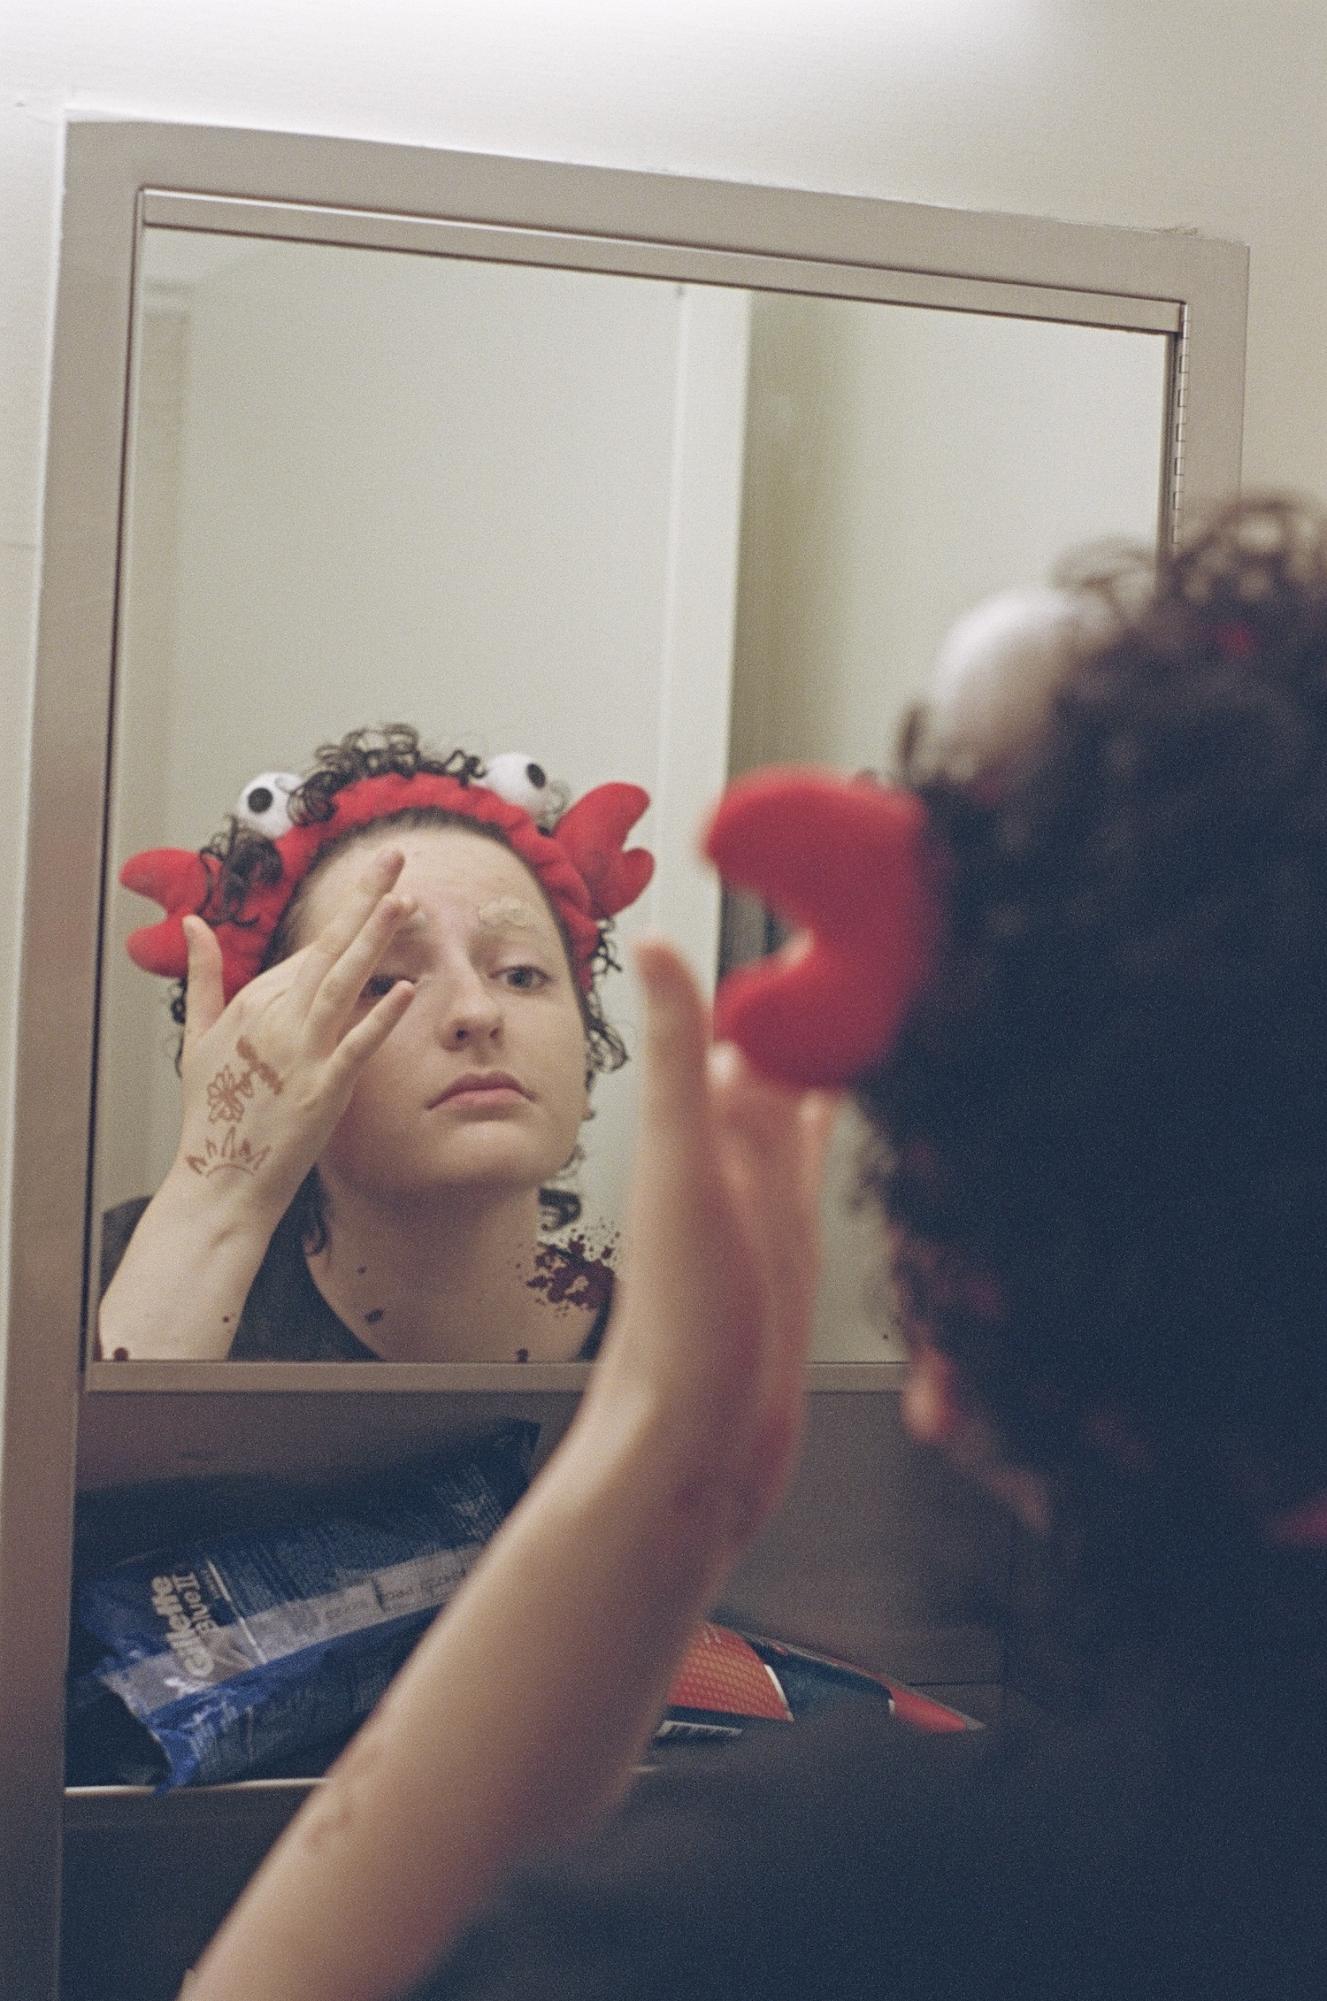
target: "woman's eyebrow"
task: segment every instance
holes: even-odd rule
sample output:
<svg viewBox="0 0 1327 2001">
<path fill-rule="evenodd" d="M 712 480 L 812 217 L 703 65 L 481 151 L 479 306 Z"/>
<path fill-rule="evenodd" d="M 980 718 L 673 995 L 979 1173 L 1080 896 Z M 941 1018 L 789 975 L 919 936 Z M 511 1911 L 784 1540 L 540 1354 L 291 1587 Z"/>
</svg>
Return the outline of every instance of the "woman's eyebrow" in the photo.
<svg viewBox="0 0 1327 2001">
<path fill-rule="evenodd" d="M 477 923 L 482 930 L 501 931 L 513 929 L 529 930 L 537 926 L 538 914 L 532 905 L 516 897 L 503 897 L 493 899 L 479 906 L 476 913 Z"/>
</svg>

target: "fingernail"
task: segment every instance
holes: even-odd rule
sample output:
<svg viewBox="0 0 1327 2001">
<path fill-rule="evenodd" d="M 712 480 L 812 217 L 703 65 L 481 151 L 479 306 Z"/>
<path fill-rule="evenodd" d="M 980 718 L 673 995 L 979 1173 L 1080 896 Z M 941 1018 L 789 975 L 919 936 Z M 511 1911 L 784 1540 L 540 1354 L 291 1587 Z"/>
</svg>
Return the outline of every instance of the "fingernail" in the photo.
<svg viewBox="0 0 1327 2001">
<path fill-rule="evenodd" d="M 367 888 L 381 885 L 387 882 L 399 866 L 402 859 L 399 850 L 389 849 L 376 854 L 362 878 L 362 885 Z"/>
</svg>

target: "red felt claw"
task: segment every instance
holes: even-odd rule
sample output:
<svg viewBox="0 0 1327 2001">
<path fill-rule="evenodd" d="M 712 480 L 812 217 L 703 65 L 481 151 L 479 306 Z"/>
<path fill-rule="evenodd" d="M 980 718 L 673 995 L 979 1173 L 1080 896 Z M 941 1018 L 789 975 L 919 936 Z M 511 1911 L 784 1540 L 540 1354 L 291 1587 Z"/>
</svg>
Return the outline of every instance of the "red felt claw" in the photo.
<svg viewBox="0 0 1327 2001">
<path fill-rule="evenodd" d="M 203 859 L 197 852 L 171 849 L 154 849 L 130 857 L 121 867 L 119 879 L 126 888 L 159 902 L 166 914 L 159 922 L 134 930 L 125 943 L 132 961 L 148 972 L 175 978 L 183 977 L 187 967 L 188 952 L 182 922 L 184 916 L 201 910 L 207 899 L 212 880 Z"/>
<path fill-rule="evenodd" d="M 557 824 L 555 838 L 586 883 L 596 919 L 610 917 L 633 903 L 647 887 L 654 870 L 654 858 L 646 849 L 623 850 L 623 842 L 649 805 L 649 795 L 640 787 L 625 783 L 607 783 L 591 790 L 569 808 Z"/>
<path fill-rule="evenodd" d="M 927 843 L 925 809 L 915 795 L 804 768 L 773 768 L 741 778 L 730 787 L 715 812 L 705 840 L 706 851 L 727 881 L 754 894 L 803 929 L 780 953 L 734 972 L 722 983 L 716 1003 L 716 1034 L 737 1044 L 755 1067 L 776 1080 L 803 1086 L 845 1085 L 880 1060 L 892 1042 L 931 965 L 940 928 L 940 899 Z"/>
</svg>

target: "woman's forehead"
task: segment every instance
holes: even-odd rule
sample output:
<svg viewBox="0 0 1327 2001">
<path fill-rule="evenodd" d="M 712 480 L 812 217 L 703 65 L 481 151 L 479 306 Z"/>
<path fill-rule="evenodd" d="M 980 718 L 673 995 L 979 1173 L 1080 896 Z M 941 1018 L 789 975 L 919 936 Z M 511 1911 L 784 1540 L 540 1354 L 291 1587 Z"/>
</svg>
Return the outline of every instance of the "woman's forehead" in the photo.
<svg viewBox="0 0 1327 2001">
<path fill-rule="evenodd" d="M 354 842 L 330 862 L 310 887 L 304 928 L 322 926 L 378 854 L 397 847 L 406 859 L 395 890 L 417 897 L 424 921 L 432 911 L 462 916 L 478 929 L 544 931 L 557 936 L 557 926 L 540 887 L 526 865 L 506 844 L 459 827 L 387 829 Z"/>
</svg>

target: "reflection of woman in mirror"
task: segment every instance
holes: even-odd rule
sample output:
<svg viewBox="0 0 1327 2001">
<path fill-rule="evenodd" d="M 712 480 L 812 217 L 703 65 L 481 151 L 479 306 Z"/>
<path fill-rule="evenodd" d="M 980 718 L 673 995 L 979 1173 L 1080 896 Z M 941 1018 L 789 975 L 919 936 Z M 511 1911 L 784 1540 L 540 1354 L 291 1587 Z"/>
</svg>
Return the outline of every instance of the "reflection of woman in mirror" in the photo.
<svg viewBox="0 0 1327 2001">
<path fill-rule="evenodd" d="M 126 1205 L 106 1218 L 100 1353 L 122 1359 L 568 1360 L 594 1354 L 608 1309 L 612 1276 L 575 1238 L 565 1248 L 540 1239 L 541 1207 L 574 1213 L 575 1199 L 548 1188 L 574 1155 L 592 1074 L 625 1058 L 601 1011 L 596 975 L 612 962 L 605 925 L 649 880 L 649 856 L 620 846 L 647 801 L 635 786 L 598 787 L 547 830 L 535 816 L 553 809 L 543 771 L 521 759 L 431 758 L 410 729 L 399 727 L 327 747 L 303 782 L 273 774 L 246 788 L 240 817 L 200 855 L 158 850 L 126 865 L 124 880 L 163 901 L 167 916 L 130 941 L 139 964 L 180 975 L 182 1130 L 176 1160 L 152 1201 Z"/>
<path fill-rule="evenodd" d="M 196 2001 L 527 2001 L 550 1996 L 1031 2001 L 1304 2001 L 1323 1992 L 1327 1954 L 1327 1034 L 1327 522 L 1293 507 L 1249 505 L 1143 577 L 979 620 L 947 712 L 914 741 L 898 788 L 763 773 L 734 789 L 710 835 L 723 872 L 808 928 L 798 951 L 721 995 L 717 1025 L 786 1084 L 847 1083 L 875 1130 L 870 1183 L 899 1273 L 910 1357 L 904 1416 L 1057 1543 L 1095 1620 L 1091 1700 L 1065 1714 L 932 1737 L 850 1702 L 644 1781 L 610 1814 L 661 1705 L 670 1668 L 786 1477 L 797 1429 L 815 1247 L 800 1096 L 705 1064 L 705 1012 L 674 955 L 656 944 L 640 956 L 647 1011 L 641 1144 L 628 1228 L 628 1283 L 571 1431 L 352 1745 L 272 1853 L 198 1968 Z"/>
</svg>

